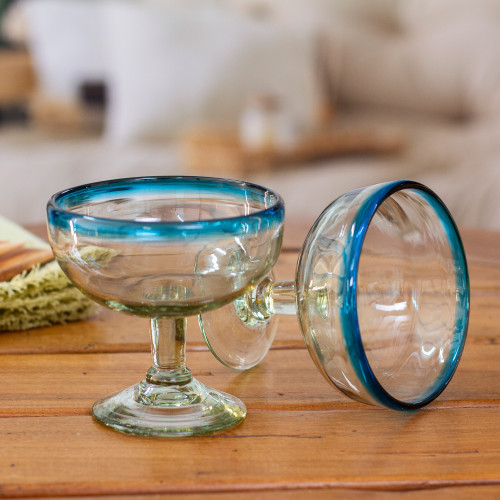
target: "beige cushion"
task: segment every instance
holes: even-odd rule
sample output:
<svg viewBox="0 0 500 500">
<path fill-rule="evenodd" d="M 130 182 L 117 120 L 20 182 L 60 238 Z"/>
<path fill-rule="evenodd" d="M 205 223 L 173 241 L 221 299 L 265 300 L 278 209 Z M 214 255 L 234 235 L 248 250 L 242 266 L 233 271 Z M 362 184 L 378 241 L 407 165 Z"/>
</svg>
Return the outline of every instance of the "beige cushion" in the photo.
<svg viewBox="0 0 500 500">
<path fill-rule="evenodd" d="M 448 117 L 475 116 L 496 113 L 500 110 L 500 2 L 483 0 L 476 3 L 468 0 L 442 0 L 416 1 L 406 0 L 400 2 L 397 10 L 399 30 L 382 29 L 380 23 L 373 23 L 368 26 L 360 23 L 337 23 L 328 30 L 328 46 L 330 54 L 330 80 L 338 85 L 337 91 L 340 99 L 349 104 L 392 107 L 397 109 L 417 111 Z M 341 56 L 336 55 L 340 49 Z"/>
<path fill-rule="evenodd" d="M 66 102 L 78 99 L 80 85 L 85 81 L 102 81 L 106 74 L 106 61 L 102 35 L 101 16 L 103 3 L 84 0 L 27 0 L 20 5 L 24 8 L 29 34 L 29 45 L 37 73 L 40 90 L 50 98 Z"/>
<path fill-rule="evenodd" d="M 268 19 L 257 19 L 234 10 L 217 7 L 214 3 L 192 2 L 187 9 L 181 1 L 164 3 L 118 2 L 109 7 L 107 21 L 110 96 L 111 100 L 106 120 L 106 134 L 112 140 L 120 142 L 142 138 L 173 138 L 188 127 L 204 123 L 236 124 L 248 99 L 255 94 L 269 93 L 278 96 L 298 127 L 308 128 L 314 124 L 319 100 L 314 38 L 307 29 L 298 31 Z"/>
</svg>

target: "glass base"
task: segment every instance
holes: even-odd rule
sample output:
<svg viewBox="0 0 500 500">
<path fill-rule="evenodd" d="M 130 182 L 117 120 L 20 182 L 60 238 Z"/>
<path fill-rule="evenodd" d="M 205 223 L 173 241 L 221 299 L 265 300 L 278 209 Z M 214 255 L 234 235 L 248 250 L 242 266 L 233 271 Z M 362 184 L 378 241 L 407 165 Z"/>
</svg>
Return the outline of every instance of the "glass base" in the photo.
<svg viewBox="0 0 500 500">
<path fill-rule="evenodd" d="M 187 383 L 176 385 L 163 385 L 153 384 L 145 380 L 136 385 L 96 402 L 93 407 L 93 416 L 100 423 L 120 432 L 144 436 L 177 437 L 193 436 L 215 432 L 232 427 L 240 423 L 246 417 L 246 407 L 238 398 L 210 388 L 195 379 Z"/>
</svg>

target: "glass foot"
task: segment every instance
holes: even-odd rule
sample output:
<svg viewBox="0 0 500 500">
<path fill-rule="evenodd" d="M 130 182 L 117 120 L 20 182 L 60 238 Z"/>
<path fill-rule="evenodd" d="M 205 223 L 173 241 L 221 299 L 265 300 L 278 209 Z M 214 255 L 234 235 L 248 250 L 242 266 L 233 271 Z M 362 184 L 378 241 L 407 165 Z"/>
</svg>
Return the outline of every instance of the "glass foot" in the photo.
<svg viewBox="0 0 500 500">
<path fill-rule="evenodd" d="M 234 302 L 213 311 L 199 315 L 199 325 L 205 340 L 210 350 L 219 361 L 230 368 L 241 370 L 247 370 L 260 363 L 269 350 L 274 339 L 278 325 L 279 316 L 275 315 L 268 318 L 259 318 L 251 315 L 246 304 L 245 296 Z"/>
<path fill-rule="evenodd" d="M 145 380 L 136 385 L 96 402 L 93 407 L 93 415 L 98 422 L 120 432 L 143 436 L 180 437 L 192 436 L 210 433 L 229 428 L 241 422 L 246 417 L 246 407 L 239 399 L 223 392 L 208 387 L 195 379 L 187 383 L 176 385 L 163 385 L 153 384 Z"/>
</svg>

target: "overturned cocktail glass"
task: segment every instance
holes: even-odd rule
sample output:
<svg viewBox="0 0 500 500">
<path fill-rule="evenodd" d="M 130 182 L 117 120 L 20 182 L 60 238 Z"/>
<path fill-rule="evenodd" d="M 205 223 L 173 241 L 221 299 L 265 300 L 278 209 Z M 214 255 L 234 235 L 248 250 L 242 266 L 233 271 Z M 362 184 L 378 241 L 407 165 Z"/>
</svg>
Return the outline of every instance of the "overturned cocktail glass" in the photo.
<svg viewBox="0 0 500 500">
<path fill-rule="evenodd" d="M 355 400 L 401 410 L 420 408 L 435 399 L 451 380 L 460 359 L 466 336 L 469 313 L 469 281 L 464 249 L 454 221 L 442 201 L 427 187 L 411 181 L 398 181 L 350 191 L 333 202 L 320 216 L 311 229 L 302 247 L 294 280 L 275 282 L 269 275 L 254 289 L 224 308 L 201 315 L 199 321 L 208 345 L 219 360 L 232 368 L 247 369 L 255 365 L 264 357 L 272 342 L 277 326 L 277 314 L 298 314 L 304 339 L 313 360 L 325 378 L 342 392 Z"/>
</svg>

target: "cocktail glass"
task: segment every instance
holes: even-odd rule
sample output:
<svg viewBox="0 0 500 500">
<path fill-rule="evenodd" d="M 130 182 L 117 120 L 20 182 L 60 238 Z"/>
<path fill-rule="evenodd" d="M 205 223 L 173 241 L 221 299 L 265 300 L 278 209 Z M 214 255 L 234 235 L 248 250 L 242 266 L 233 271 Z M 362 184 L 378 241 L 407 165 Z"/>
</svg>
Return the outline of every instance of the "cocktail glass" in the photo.
<svg viewBox="0 0 500 500">
<path fill-rule="evenodd" d="M 469 315 L 469 281 L 465 253 L 456 225 L 442 201 L 427 187 L 411 181 L 397 181 L 349 191 L 333 202 L 320 216 L 312 227 L 302 247 L 294 280 L 276 282 L 269 276 L 233 303 L 199 316 L 200 325 L 210 349 L 221 362 L 235 369 L 248 369 L 260 362 L 270 347 L 277 325 L 277 314 L 298 314 L 304 339 L 313 361 L 329 382 L 349 397 L 362 402 L 400 410 L 419 409 L 436 398 L 449 383 L 458 365 L 465 342 Z"/>
<path fill-rule="evenodd" d="M 84 293 L 96 301 L 114 310 L 150 318 L 153 364 L 143 381 L 118 393 L 96 402 L 93 407 L 93 415 L 99 422 L 121 432 L 152 436 L 189 436 L 217 431 L 236 425 L 245 418 L 246 406 L 237 398 L 208 387 L 195 379 L 185 364 L 186 317 L 219 308 L 244 295 L 269 274 L 280 252 L 283 226 L 284 206 L 279 195 L 263 187 L 244 182 L 198 177 L 149 177 L 116 180 L 77 187 L 55 194 L 48 203 L 48 228 L 51 245 L 58 262 L 71 281 Z"/>
</svg>

